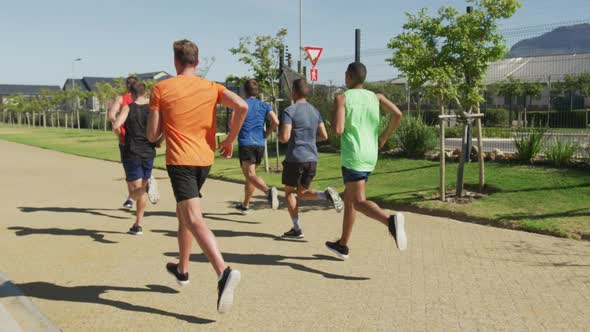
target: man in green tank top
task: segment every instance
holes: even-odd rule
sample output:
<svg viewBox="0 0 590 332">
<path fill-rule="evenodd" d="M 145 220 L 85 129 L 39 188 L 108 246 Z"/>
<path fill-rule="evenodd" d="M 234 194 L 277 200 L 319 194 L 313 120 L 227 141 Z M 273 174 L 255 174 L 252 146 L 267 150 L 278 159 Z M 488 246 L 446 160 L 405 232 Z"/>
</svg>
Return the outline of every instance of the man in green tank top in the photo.
<svg viewBox="0 0 590 332">
<path fill-rule="evenodd" d="M 371 218 L 376 220 L 387 226 L 390 233 L 393 237 L 398 248 L 404 251 L 407 247 L 407 238 L 404 227 L 405 219 L 403 213 L 395 212 L 390 215 L 375 203 L 366 199 L 365 192 L 369 176 L 376 166 L 378 155 L 378 151 L 388 140 L 401 121 L 402 114 L 398 107 L 384 96 L 364 89 L 363 85 L 367 74 L 366 66 L 359 62 L 355 62 L 348 66 L 345 76 L 346 85 L 348 89 L 345 93 L 336 96 L 333 124 L 335 134 L 341 137 L 341 156 L 343 180 L 345 184 L 344 200 L 345 204 L 342 235 L 338 241 L 332 242 L 326 242 L 326 247 L 341 259 L 347 259 L 349 252 L 348 243 L 356 217 L 356 210 Z M 392 114 L 387 129 L 379 135 L 381 112 Z"/>
</svg>

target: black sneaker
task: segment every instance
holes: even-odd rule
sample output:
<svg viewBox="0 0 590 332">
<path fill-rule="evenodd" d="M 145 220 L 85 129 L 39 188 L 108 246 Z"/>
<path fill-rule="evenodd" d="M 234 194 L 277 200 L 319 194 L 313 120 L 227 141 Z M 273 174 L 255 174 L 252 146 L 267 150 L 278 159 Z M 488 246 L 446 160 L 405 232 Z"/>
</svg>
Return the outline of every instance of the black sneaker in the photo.
<svg viewBox="0 0 590 332">
<path fill-rule="evenodd" d="M 279 206 L 278 195 L 278 189 L 275 187 L 271 187 L 269 190 L 267 199 L 271 205 L 271 207 L 273 210 L 277 210 Z"/>
<path fill-rule="evenodd" d="M 399 213 L 389 216 L 388 227 L 390 233 L 393 237 L 395 241 L 396 245 L 400 251 L 406 250 L 408 245 L 407 236 L 405 230 L 405 216 L 401 213 L 397 212 Z"/>
<path fill-rule="evenodd" d="M 233 304 L 234 298 L 234 292 L 241 279 L 241 273 L 237 270 L 233 270 L 228 266 L 224 271 L 221 280 L 218 281 L 218 295 L 217 308 L 219 313 L 224 313 L 228 312 L 231 308 Z"/>
<path fill-rule="evenodd" d="M 235 205 L 234 208 L 244 215 L 247 215 L 249 212 L 249 208 L 243 207 L 245 206 L 241 203 L 239 203 Z"/>
<path fill-rule="evenodd" d="M 133 207 L 133 201 L 130 199 L 128 199 L 124 202 L 123 207 L 127 209 L 132 209 Z"/>
<path fill-rule="evenodd" d="M 143 230 L 141 226 L 138 226 L 134 225 L 129 229 L 128 233 L 134 235 L 141 235 L 143 234 Z"/>
<path fill-rule="evenodd" d="M 339 240 L 334 242 L 327 241 L 325 244 L 328 250 L 337 255 L 340 259 L 344 260 L 348 259 L 349 255 L 349 248 L 344 245 L 340 245 Z"/>
<path fill-rule="evenodd" d="M 178 270 L 178 264 L 172 263 L 167 263 L 166 268 L 167 272 L 175 277 L 178 284 L 182 286 L 188 285 L 189 283 L 189 273 L 181 274 Z"/>
<path fill-rule="evenodd" d="M 304 233 L 303 235 L 302 230 L 297 230 L 293 228 L 283 234 L 283 237 L 288 238 L 297 238 L 297 239 L 305 237 L 304 236 Z"/>
<path fill-rule="evenodd" d="M 333 188 L 330 187 L 326 188 L 325 193 L 328 199 L 333 205 L 337 212 L 339 213 L 343 210 L 344 206 L 344 204 L 338 193 L 337 193 Z"/>
</svg>

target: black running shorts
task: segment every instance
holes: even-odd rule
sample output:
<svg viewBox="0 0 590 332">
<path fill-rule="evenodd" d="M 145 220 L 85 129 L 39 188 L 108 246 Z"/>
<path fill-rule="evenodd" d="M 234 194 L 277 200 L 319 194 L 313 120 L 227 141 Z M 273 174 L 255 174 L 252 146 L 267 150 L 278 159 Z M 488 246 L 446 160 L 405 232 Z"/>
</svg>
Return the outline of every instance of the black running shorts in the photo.
<svg viewBox="0 0 590 332">
<path fill-rule="evenodd" d="M 249 162 L 259 165 L 262 161 L 263 156 L 264 158 L 264 146 L 239 146 L 239 151 L 240 166 L 244 162 Z"/>
<path fill-rule="evenodd" d="M 167 170 L 176 200 L 178 202 L 198 197 L 202 197 L 201 189 L 209 173 L 211 166 L 194 166 L 172 165 L 167 165 Z"/>
<path fill-rule="evenodd" d="M 316 173 L 317 162 L 306 162 L 302 163 L 294 162 L 290 162 L 284 161 L 283 164 L 282 181 L 283 185 L 297 188 L 298 187 L 302 187 L 308 190 Z"/>
</svg>

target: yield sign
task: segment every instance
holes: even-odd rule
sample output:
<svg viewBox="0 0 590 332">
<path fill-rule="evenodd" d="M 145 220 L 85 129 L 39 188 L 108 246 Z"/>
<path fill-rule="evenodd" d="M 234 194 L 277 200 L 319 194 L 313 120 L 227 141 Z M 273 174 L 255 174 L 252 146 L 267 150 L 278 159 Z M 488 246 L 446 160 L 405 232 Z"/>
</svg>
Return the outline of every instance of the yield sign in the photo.
<svg viewBox="0 0 590 332">
<path fill-rule="evenodd" d="M 315 67 L 323 51 L 323 48 L 319 47 L 313 47 L 309 46 L 311 47 L 306 47 L 304 48 L 313 67 Z"/>
</svg>

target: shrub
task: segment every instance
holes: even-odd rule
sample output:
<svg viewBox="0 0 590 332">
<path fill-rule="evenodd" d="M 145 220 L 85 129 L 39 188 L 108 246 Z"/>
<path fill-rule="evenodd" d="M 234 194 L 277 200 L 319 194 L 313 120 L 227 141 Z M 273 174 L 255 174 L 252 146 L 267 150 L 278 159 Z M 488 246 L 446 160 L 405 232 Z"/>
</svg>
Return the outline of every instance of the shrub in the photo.
<svg viewBox="0 0 590 332">
<path fill-rule="evenodd" d="M 428 127 L 421 118 L 408 116 L 403 118 L 402 122 L 396 133 L 396 141 L 403 154 L 410 157 L 424 157 L 425 154 L 435 149 L 437 145 L 437 135 L 434 128 Z"/>
<path fill-rule="evenodd" d="M 517 151 L 517 156 L 519 160 L 524 163 L 532 163 L 533 159 L 540 153 L 543 147 L 545 141 L 545 137 L 544 137 L 546 130 L 545 128 L 537 127 L 531 127 L 531 128 L 520 130 L 514 132 L 514 143 L 516 147 Z"/>
<path fill-rule="evenodd" d="M 485 112 L 484 122 L 487 127 L 509 127 L 509 114 L 508 110 L 501 108 L 488 108 Z"/>
<path fill-rule="evenodd" d="M 445 138 L 462 138 L 463 132 L 463 125 L 454 125 L 456 126 L 446 127 L 445 130 Z"/>
<path fill-rule="evenodd" d="M 550 161 L 554 166 L 560 167 L 568 164 L 574 156 L 580 146 L 575 142 L 570 141 L 566 142 L 558 139 L 553 143 L 545 148 L 545 155 L 546 159 Z"/>
</svg>

